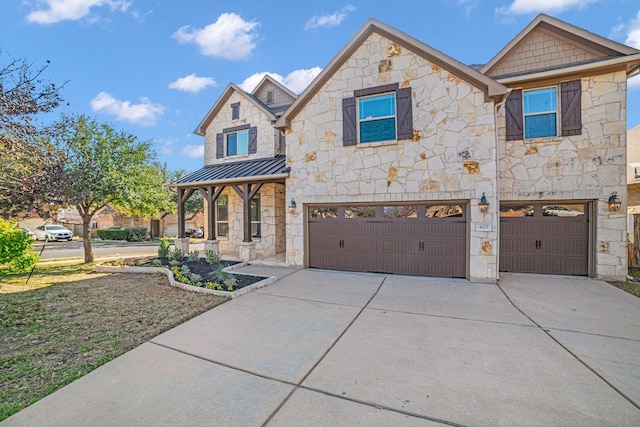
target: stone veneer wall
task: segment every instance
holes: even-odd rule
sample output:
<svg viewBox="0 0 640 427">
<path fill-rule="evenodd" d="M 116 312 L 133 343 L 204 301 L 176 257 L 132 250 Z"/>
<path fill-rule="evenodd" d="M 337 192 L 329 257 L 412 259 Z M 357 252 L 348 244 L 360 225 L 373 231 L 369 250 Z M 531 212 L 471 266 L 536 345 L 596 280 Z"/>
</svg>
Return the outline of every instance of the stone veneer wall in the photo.
<svg viewBox="0 0 640 427">
<path fill-rule="evenodd" d="M 217 163 L 244 160 L 255 158 L 271 157 L 275 155 L 274 134 L 274 129 L 266 114 L 243 96 L 234 92 L 209 125 L 206 130 L 205 140 L 204 163 L 206 165 Z M 257 153 L 245 156 L 241 156 L 225 157 L 220 159 L 216 159 L 216 134 L 222 132 L 223 129 L 242 125 L 257 126 Z M 239 120 L 232 120 L 231 104 L 240 102 L 240 109 Z"/>
<path fill-rule="evenodd" d="M 279 184 L 264 184 L 260 190 L 261 204 L 261 237 L 253 239 L 256 244 L 256 258 L 273 255 L 284 251 L 284 209 L 284 186 Z M 221 193 L 229 196 L 229 237 L 218 237 L 220 252 L 237 254 L 239 245 L 243 240 L 243 201 L 232 188 L 228 187 Z"/>
<path fill-rule="evenodd" d="M 497 161 L 494 104 L 485 102 L 484 93 L 449 72 L 374 32 L 353 54 L 293 119 L 287 135 L 287 163 L 293 167 L 287 183 L 287 201 L 292 197 L 297 201 L 299 212 L 303 212 L 303 205 L 313 203 L 377 202 L 441 200 L 470 201 L 469 259 L 469 279 L 476 281 L 495 281 L 497 277 L 497 194 Z M 353 96 L 353 90 L 395 83 L 412 87 L 414 138 L 390 144 L 370 144 L 342 147 L 342 98 Z M 305 265 L 305 215 L 287 215 L 287 262 L 292 265 Z M 492 207 L 487 214 L 480 214 L 476 204 L 484 191 Z M 477 231 L 478 222 L 488 225 L 491 231 Z"/>
<path fill-rule="evenodd" d="M 597 277 L 608 277 L 625 278 L 627 273 L 626 222 L 626 207 L 617 214 L 612 214 L 608 211 L 606 202 L 613 191 L 617 192 L 624 206 L 628 202 L 626 184 L 626 75 L 623 71 L 582 79 L 582 134 L 577 136 L 511 141 L 505 141 L 505 131 L 504 106 L 499 111 L 499 164 L 500 176 L 499 180 L 500 200 L 564 200 L 579 199 L 596 201 L 596 226 L 595 271 Z"/>
</svg>

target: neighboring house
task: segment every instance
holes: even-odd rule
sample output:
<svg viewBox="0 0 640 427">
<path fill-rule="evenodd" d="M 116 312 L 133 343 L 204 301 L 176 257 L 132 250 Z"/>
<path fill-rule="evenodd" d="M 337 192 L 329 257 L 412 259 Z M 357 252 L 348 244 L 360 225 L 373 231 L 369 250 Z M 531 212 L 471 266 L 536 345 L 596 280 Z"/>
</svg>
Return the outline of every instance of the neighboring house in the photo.
<svg viewBox="0 0 640 427">
<path fill-rule="evenodd" d="M 201 191 L 208 205 L 207 226 L 208 247 L 238 254 L 245 260 L 284 252 L 287 264 L 320 268 L 468 278 L 472 281 L 496 282 L 500 271 L 583 275 L 595 277 L 626 277 L 626 214 L 609 210 L 608 201 L 613 192 L 626 204 L 626 80 L 640 68 L 640 52 L 542 14 L 478 71 L 379 21 L 369 20 L 298 98 L 267 76 L 250 95 L 231 83 L 195 132 L 205 137 L 205 167 L 176 182 L 182 202 L 194 191 Z"/>
<path fill-rule="evenodd" d="M 627 180 L 628 202 L 627 212 L 628 216 L 628 240 L 630 245 L 629 258 L 629 266 L 636 268 L 640 268 L 640 125 L 638 125 L 627 132 Z"/>
</svg>

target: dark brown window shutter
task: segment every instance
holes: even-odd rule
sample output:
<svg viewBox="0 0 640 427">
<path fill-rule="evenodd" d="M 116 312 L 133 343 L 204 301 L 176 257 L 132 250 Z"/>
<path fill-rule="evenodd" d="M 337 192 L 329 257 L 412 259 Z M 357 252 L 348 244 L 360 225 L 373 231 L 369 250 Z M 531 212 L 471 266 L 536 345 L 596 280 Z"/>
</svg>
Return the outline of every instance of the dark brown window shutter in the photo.
<svg viewBox="0 0 640 427">
<path fill-rule="evenodd" d="M 216 135 L 216 158 L 223 158 L 224 156 L 224 135 L 223 133 L 219 133 L 217 134 Z"/>
<path fill-rule="evenodd" d="M 513 140 L 519 140 L 523 139 L 523 117 L 522 90 L 512 90 L 508 96 L 505 103 L 506 117 L 506 138 L 508 141 Z"/>
<path fill-rule="evenodd" d="M 409 87 L 397 89 L 396 94 L 397 127 L 397 139 L 400 140 L 413 138 L 412 106 L 411 88 Z"/>
<path fill-rule="evenodd" d="M 574 80 L 572 81 L 564 82 L 560 84 L 561 98 L 561 116 L 562 136 L 580 135 L 582 130 L 581 115 L 581 80 Z"/>
<path fill-rule="evenodd" d="M 351 97 L 349 98 L 344 98 L 342 101 L 343 123 L 343 146 L 357 145 L 357 131 L 356 108 L 356 97 Z"/>
<path fill-rule="evenodd" d="M 255 154 L 257 151 L 257 127 L 250 127 L 249 130 L 249 134 L 248 153 L 251 154 Z"/>
</svg>

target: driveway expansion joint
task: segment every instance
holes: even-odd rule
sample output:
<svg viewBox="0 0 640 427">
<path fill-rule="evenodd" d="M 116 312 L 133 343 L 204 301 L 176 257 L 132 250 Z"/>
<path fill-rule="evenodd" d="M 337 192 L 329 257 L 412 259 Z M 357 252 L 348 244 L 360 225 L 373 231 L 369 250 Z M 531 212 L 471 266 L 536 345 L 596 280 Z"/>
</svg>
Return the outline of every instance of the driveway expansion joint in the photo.
<svg viewBox="0 0 640 427">
<path fill-rule="evenodd" d="M 552 340 L 585 367 L 604 382 L 612 389 L 638 409 L 640 409 L 640 404 L 636 402 L 630 397 L 599 373 L 587 363 L 580 358 L 577 354 L 572 351 L 549 332 L 554 328 L 546 328 L 542 326 L 532 318 L 519 307 L 515 303 L 509 296 L 502 286 L 498 282 L 497 286 L 507 299 L 511 305 L 531 321 L 539 329 Z"/>
</svg>

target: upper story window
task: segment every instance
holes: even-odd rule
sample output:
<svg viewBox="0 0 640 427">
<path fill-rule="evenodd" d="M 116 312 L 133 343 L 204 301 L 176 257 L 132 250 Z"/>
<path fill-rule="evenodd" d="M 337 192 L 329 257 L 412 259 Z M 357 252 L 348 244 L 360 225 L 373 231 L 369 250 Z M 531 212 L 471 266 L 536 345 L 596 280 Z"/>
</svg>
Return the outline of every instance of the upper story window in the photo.
<svg viewBox="0 0 640 427">
<path fill-rule="evenodd" d="M 274 101 L 274 94 L 273 90 L 269 91 L 268 91 L 266 95 L 267 95 L 266 100 L 266 104 L 272 104 Z"/>
<path fill-rule="evenodd" d="M 240 116 L 240 104 L 239 102 L 237 103 L 231 104 L 232 116 L 232 120 L 239 120 Z"/>
<path fill-rule="evenodd" d="M 249 139 L 249 130 L 240 130 L 242 131 L 227 133 L 226 136 L 226 155 L 229 156 L 246 155 L 250 152 L 248 151 Z"/>
<path fill-rule="evenodd" d="M 252 127 L 248 124 L 223 129 L 221 133 L 216 134 L 216 158 L 223 158 L 226 156 L 242 156 L 257 153 L 257 127 Z"/>
<path fill-rule="evenodd" d="M 409 139 L 413 138 L 412 104 L 411 87 L 400 88 L 398 83 L 353 91 L 355 96 L 342 99 L 343 106 L 342 110 L 343 116 L 343 146 L 362 144 Z"/>
<path fill-rule="evenodd" d="M 557 87 L 549 87 L 547 88 L 524 91 L 523 95 L 524 133 L 525 138 L 534 138 L 554 136 L 558 135 L 557 131 L 558 127 L 557 120 Z"/>
<path fill-rule="evenodd" d="M 505 103 L 506 118 L 506 139 L 509 141 L 535 138 L 580 135 L 582 130 L 581 111 L 581 95 L 582 91 L 581 80 L 572 80 L 574 81 L 563 82 L 556 86 L 547 87 L 528 90 L 515 89 L 510 92 Z"/>
<path fill-rule="evenodd" d="M 396 101 L 395 92 L 359 98 L 358 99 L 359 143 L 363 143 L 396 140 Z"/>
</svg>

